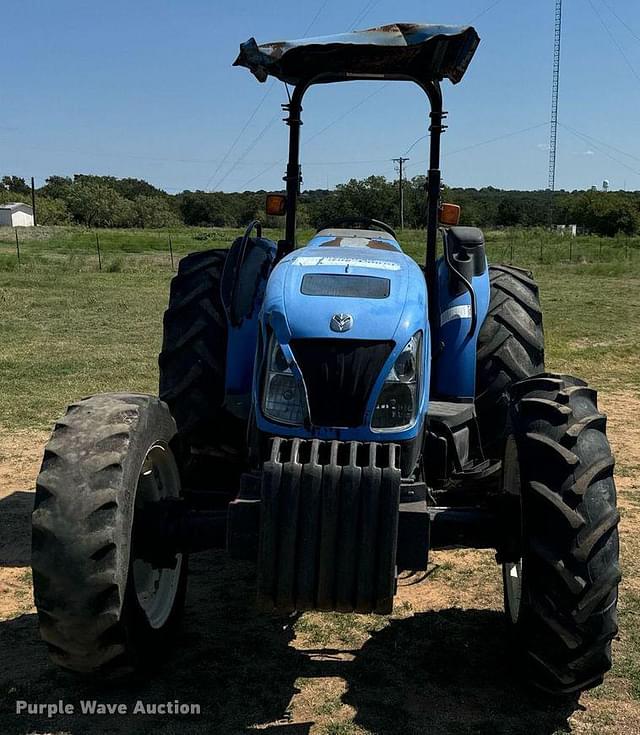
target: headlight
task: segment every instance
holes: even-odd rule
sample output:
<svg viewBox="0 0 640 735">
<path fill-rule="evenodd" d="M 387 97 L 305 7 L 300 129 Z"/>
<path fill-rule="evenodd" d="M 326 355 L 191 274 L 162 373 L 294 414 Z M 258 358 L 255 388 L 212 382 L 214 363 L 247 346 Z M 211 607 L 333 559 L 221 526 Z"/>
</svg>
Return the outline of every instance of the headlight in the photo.
<svg viewBox="0 0 640 735">
<path fill-rule="evenodd" d="M 409 426 L 414 422 L 416 417 L 421 359 L 421 350 L 422 332 L 417 332 L 409 341 L 400 354 L 389 372 L 379 396 L 373 415 L 371 424 L 372 428 L 381 430 L 396 429 Z"/>
<path fill-rule="evenodd" d="M 272 336 L 269 347 L 262 406 L 264 416 L 282 423 L 302 425 L 305 414 L 305 400 L 299 385 L 288 364 L 275 336 Z"/>
</svg>

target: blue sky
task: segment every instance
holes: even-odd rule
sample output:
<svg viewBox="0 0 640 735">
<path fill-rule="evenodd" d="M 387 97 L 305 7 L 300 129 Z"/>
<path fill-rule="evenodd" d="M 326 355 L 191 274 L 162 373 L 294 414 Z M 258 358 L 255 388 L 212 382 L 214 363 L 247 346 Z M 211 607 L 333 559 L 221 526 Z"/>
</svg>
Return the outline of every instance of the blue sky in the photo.
<svg viewBox="0 0 640 735">
<path fill-rule="evenodd" d="M 280 0 L 276 4 L 257 0 L 216 1 L 112 0 L 105 2 L 30 0 L 14 3 L 3 0 L 3 67 L 0 115 L 0 174 L 34 175 L 38 184 L 51 174 L 95 173 L 141 177 L 171 192 L 187 189 L 280 188 L 286 152 L 286 132 L 279 105 L 286 98 L 282 83 L 260 85 L 246 69 L 231 67 L 240 42 L 254 35 L 259 42 L 302 36 L 313 21 L 308 35 L 322 35 L 398 21 L 474 24 L 483 39 L 464 81 L 455 87 L 445 82 L 445 105 L 450 114 L 443 146 L 444 179 L 453 186 L 546 187 L 554 8 L 554 0 L 394 0 Z M 635 0 L 565 0 L 563 37 L 557 186 L 582 189 L 609 179 L 613 188 L 640 189 L 640 4 Z M 303 136 L 303 169 L 306 188 L 326 187 L 371 173 L 394 176 L 392 158 L 402 154 L 426 131 L 426 103 L 416 86 L 398 83 L 384 86 L 369 81 L 312 89 L 305 101 Z M 409 152 L 408 176 L 424 172 L 428 142 L 424 139 Z M 261 107 L 232 150 L 228 150 L 262 99 Z M 501 141 L 479 145 L 500 136 Z"/>
</svg>

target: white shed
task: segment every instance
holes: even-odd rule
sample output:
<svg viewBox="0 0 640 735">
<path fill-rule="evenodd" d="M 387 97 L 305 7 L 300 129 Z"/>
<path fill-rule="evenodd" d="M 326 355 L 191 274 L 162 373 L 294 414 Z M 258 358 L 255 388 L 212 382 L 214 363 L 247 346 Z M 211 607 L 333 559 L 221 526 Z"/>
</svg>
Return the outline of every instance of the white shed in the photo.
<svg viewBox="0 0 640 735">
<path fill-rule="evenodd" d="M 34 219 L 32 207 L 23 203 L 18 202 L 14 203 L 0 204 L 0 226 L 10 226 L 14 227 L 21 226 L 34 226 Z"/>
</svg>

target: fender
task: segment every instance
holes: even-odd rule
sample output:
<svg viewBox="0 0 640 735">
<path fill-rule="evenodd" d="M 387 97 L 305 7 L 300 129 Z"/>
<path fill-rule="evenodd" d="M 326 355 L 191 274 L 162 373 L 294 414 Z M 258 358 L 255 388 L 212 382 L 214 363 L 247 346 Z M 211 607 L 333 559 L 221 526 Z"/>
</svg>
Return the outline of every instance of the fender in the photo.
<svg viewBox="0 0 640 735">
<path fill-rule="evenodd" d="M 251 391 L 259 329 L 259 318 L 269 277 L 276 259 L 277 245 L 274 241 L 261 237 L 249 238 L 244 237 L 234 241 L 227 257 L 220 288 L 227 319 L 228 330 L 226 354 L 225 407 L 231 414 L 246 421 L 251 411 Z M 246 248 L 243 246 L 246 238 Z"/>
</svg>

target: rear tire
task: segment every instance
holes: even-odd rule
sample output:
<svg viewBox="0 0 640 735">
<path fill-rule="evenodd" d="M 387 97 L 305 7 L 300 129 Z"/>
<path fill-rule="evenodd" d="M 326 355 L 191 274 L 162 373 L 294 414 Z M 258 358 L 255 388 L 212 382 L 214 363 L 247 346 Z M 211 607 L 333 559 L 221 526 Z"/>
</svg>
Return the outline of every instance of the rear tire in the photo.
<svg viewBox="0 0 640 735">
<path fill-rule="evenodd" d="M 500 459 L 503 453 L 509 404 L 508 389 L 515 382 L 544 372 L 544 338 L 542 316 L 537 285 L 528 271 L 505 265 L 496 265 L 489 268 L 491 288 L 489 310 L 478 337 L 476 380 L 476 408 L 485 456 L 494 459 Z"/>
<path fill-rule="evenodd" d="M 159 389 L 160 398 L 167 403 L 176 421 L 179 438 L 179 459 L 184 482 L 190 486 L 200 485 L 202 479 L 219 473 L 211 471 L 211 459 L 222 466 L 239 463 L 243 458 L 246 426 L 224 409 L 227 336 L 227 321 L 220 293 L 220 287 L 227 250 L 209 250 L 190 254 L 180 261 L 178 272 L 171 282 L 169 305 L 164 315 L 163 347 L 159 357 L 160 378 Z"/>
<path fill-rule="evenodd" d="M 505 476 L 512 485 L 519 482 L 521 511 L 521 559 L 503 566 L 505 609 L 525 671 L 536 686 L 552 694 L 567 694 L 581 691 L 600 684 L 611 665 L 611 641 L 617 633 L 616 607 L 619 570 L 618 514 L 613 473 L 614 461 L 605 431 L 606 417 L 598 412 L 596 393 L 582 381 L 566 376 L 547 374 L 518 383 L 513 389 L 514 401 L 511 408 L 512 436 L 508 442 L 505 460 Z"/>
<path fill-rule="evenodd" d="M 170 447 L 176 428 L 166 406 L 155 397 L 132 394 L 109 394 L 90 397 L 70 406 L 65 416 L 57 423 L 47 446 L 38 480 L 32 522 L 32 560 L 34 592 L 41 634 L 55 663 L 74 672 L 125 673 L 151 664 L 165 651 L 178 623 L 184 603 L 187 574 L 187 557 L 177 554 L 174 568 L 155 569 L 134 556 L 134 518 L 142 503 L 163 497 L 177 497 L 180 493 L 179 473 Z"/>
</svg>

